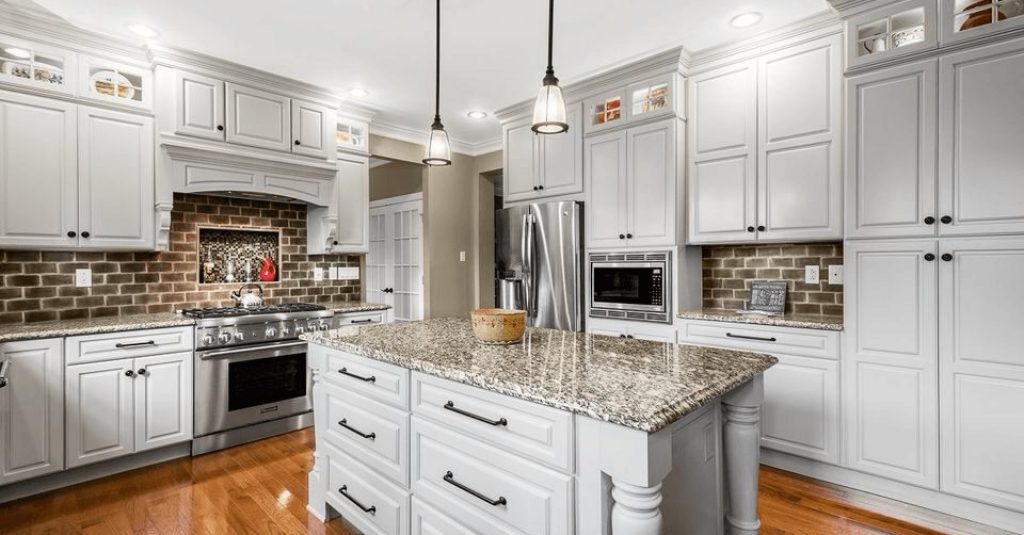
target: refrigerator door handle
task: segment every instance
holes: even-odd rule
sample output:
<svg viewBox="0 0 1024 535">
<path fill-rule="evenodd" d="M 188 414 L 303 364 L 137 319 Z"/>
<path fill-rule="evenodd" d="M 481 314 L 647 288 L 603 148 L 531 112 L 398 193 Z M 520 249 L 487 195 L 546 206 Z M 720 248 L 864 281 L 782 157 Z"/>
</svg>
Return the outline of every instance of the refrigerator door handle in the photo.
<svg viewBox="0 0 1024 535">
<path fill-rule="evenodd" d="M 522 221 L 521 246 L 521 254 L 523 261 L 523 306 L 526 313 L 527 317 L 532 317 L 534 310 L 533 290 L 534 278 L 533 253 L 533 235 L 532 214 L 528 213 L 523 215 Z"/>
</svg>

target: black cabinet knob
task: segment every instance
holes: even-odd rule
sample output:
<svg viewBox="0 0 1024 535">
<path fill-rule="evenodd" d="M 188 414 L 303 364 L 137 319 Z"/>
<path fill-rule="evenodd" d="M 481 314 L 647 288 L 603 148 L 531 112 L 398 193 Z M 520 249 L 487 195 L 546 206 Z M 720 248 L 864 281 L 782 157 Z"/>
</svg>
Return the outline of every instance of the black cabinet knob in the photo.
<svg viewBox="0 0 1024 535">
<path fill-rule="evenodd" d="M 924 258 L 925 260 L 930 262 L 935 260 L 935 255 L 931 253 L 928 253 L 924 255 Z"/>
<path fill-rule="evenodd" d="M 332 244 L 336 246 L 340 244 L 339 243 L 338 241 L 333 241 Z"/>
<path fill-rule="evenodd" d="M 74 231 L 69 231 L 68 230 L 67 235 L 69 238 L 73 238 L 77 236 L 77 233 Z"/>
<path fill-rule="evenodd" d="M 219 131 L 223 131 L 224 130 L 224 126 L 223 125 L 219 125 L 215 128 Z"/>
<path fill-rule="evenodd" d="M 129 377 L 133 377 L 135 376 L 135 372 L 132 370 L 126 370 L 124 373 L 125 376 Z"/>
<path fill-rule="evenodd" d="M 936 222 L 935 218 L 931 216 L 928 216 L 924 218 L 924 223 L 928 225 L 932 225 Z"/>
<path fill-rule="evenodd" d="M 766 230 L 766 227 L 763 225 L 759 225 L 757 228 L 757 230 L 762 232 Z"/>
<path fill-rule="evenodd" d="M 138 375 L 140 376 L 144 376 L 148 373 L 146 369 L 144 368 L 140 368 L 137 372 Z"/>
<path fill-rule="evenodd" d="M 539 185 L 538 188 L 539 190 L 543 190 L 544 188 L 544 186 L 543 185 Z"/>
<path fill-rule="evenodd" d="M 532 189 L 534 191 L 538 191 L 538 187 L 537 186 L 533 186 Z"/>
<path fill-rule="evenodd" d="M 625 337 L 626 339 L 626 335 L 624 334 L 620 334 L 619 337 L 624 339 Z"/>
<path fill-rule="evenodd" d="M 953 260 L 953 255 L 949 253 L 943 253 L 941 257 L 943 261 L 944 261 L 948 262 Z"/>
<path fill-rule="evenodd" d="M 619 234 L 619 236 L 618 236 L 620 240 L 626 239 L 626 236 L 623 234 Z"/>
<path fill-rule="evenodd" d="M 81 233 L 81 237 L 84 238 L 88 238 L 90 237 L 90 233 L 87 231 L 85 231 Z"/>
<path fill-rule="evenodd" d="M 633 237 L 634 236 L 630 233 L 627 233 L 626 236 L 627 239 L 632 239 Z"/>
<path fill-rule="evenodd" d="M 748 226 L 746 230 L 751 233 L 752 233 L 755 231 L 755 227 L 751 226 Z"/>
<path fill-rule="evenodd" d="M 947 215 L 941 217 L 940 221 L 944 224 L 950 224 L 953 220 L 951 216 Z"/>
<path fill-rule="evenodd" d="M 298 145 L 302 145 L 301 144 L 300 140 L 296 140 L 295 139 L 294 144 L 298 146 Z"/>
</svg>

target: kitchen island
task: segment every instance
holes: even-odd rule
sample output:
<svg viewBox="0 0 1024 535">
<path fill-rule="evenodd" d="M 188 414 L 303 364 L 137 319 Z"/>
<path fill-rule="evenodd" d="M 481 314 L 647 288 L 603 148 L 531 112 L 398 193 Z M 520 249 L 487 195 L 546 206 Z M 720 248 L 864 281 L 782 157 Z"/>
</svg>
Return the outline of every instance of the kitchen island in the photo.
<svg viewBox="0 0 1024 535">
<path fill-rule="evenodd" d="M 473 337 L 468 320 L 445 318 L 419 322 L 345 328 L 306 335 L 313 381 L 317 451 L 309 483 L 309 509 L 326 520 L 337 511 L 365 533 L 489 533 L 614 534 L 757 533 L 758 422 L 762 395 L 761 374 L 777 361 L 774 357 L 752 353 L 530 328 L 520 344 L 500 346 L 482 344 Z"/>
</svg>

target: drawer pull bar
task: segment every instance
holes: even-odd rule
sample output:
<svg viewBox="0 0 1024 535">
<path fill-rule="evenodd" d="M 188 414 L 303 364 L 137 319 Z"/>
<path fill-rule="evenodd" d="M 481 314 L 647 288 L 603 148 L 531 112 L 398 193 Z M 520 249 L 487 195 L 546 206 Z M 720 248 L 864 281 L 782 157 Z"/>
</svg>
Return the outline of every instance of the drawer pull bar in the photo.
<svg viewBox="0 0 1024 535">
<path fill-rule="evenodd" d="M 8 380 L 7 376 L 10 364 L 10 359 L 3 361 L 0 365 L 0 388 L 5 388 L 8 384 Z"/>
<path fill-rule="evenodd" d="M 339 493 L 350 501 L 358 507 L 363 511 L 372 515 L 375 515 L 376 510 L 375 506 L 366 507 L 360 503 L 357 499 L 348 494 L 347 489 L 347 485 L 344 485 L 339 488 Z"/>
<path fill-rule="evenodd" d="M 444 481 L 452 485 L 493 506 L 503 505 L 502 506 L 508 505 L 505 496 L 499 496 L 498 500 L 493 500 L 482 494 L 456 481 L 455 480 L 452 471 L 447 471 L 444 477 Z"/>
<path fill-rule="evenodd" d="M 123 348 L 130 348 L 135 347 L 155 345 L 157 343 L 153 340 L 143 342 L 125 343 L 119 343 L 115 344 L 115 347 L 120 349 Z"/>
<path fill-rule="evenodd" d="M 374 322 L 374 320 L 372 319 L 364 319 L 362 320 L 352 320 L 351 319 L 350 324 L 369 324 Z"/>
<path fill-rule="evenodd" d="M 371 440 L 375 440 L 375 431 L 368 434 L 364 433 L 353 427 L 347 424 L 347 419 L 342 419 L 337 423 L 342 427 L 364 438 Z"/>
<path fill-rule="evenodd" d="M 360 380 L 366 382 L 370 382 L 372 383 L 376 381 L 376 377 L 374 376 L 364 377 L 347 371 L 347 368 L 343 368 L 339 369 L 338 373 Z"/>
<path fill-rule="evenodd" d="M 506 418 L 503 417 L 497 420 L 492 420 L 482 416 L 457 408 L 455 406 L 453 401 L 449 401 L 442 407 L 445 409 L 456 413 L 488 424 L 494 426 L 507 426 L 508 422 Z"/>
<path fill-rule="evenodd" d="M 775 342 L 778 340 L 774 337 L 761 337 L 744 335 L 734 334 L 727 331 L 726 336 L 732 338 L 750 340 L 768 342 Z"/>
</svg>

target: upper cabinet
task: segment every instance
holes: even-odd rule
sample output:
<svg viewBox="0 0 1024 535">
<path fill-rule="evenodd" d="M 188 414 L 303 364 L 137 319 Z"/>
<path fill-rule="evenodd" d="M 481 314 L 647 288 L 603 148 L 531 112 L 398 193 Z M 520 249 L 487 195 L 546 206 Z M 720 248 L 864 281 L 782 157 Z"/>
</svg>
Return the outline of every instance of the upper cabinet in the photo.
<svg viewBox="0 0 1024 535">
<path fill-rule="evenodd" d="M 364 152 L 368 151 L 369 131 L 368 124 L 361 121 L 344 118 L 340 118 L 337 123 L 337 129 L 335 135 L 337 148 L 340 150 L 352 150 L 360 152 Z"/>
<path fill-rule="evenodd" d="M 335 158 L 336 141 L 336 115 L 335 111 L 325 106 L 296 99 L 292 99 L 291 104 L 291 128 L 294 140 L 292 150 L 295 153 L 321 158 L 331 159 Z"/>
<path fill-rule="evenodd" d="M 588 134 L 623 126 L 628 126 L 645 120 L 679 113 L 679 104 L 681 104 L 682 81 L 677 73 L 668 73 L 602 92 L 585 100 L 584 105 L 584 131 Z"/>
<path fill-rule="evenodd" d="M 79 71 L 78 82 L 80 95 L 100 101 L 143 109 L 151 109 L 153 105 L 153 77 L 151 69 L 137 67 L 90 56 L 78 55 Z"/>
<path fill-rule="evenodd" d="M 847 64 L 849 68 L 880 61 L 918 51 L 932 49 L 938 46 L 938 26 L 935 0 L 905 0 L 854 16 L 846 21 L 847 50 Z"/>
<path fill-rule="evenodd" d="M 338 204 L 337 231 L 329 252 L 336 253 L 366 253 L 368 249 L 369 205 L 369 165 L 368 158 L 354 155 L 343 155 L 337 159 L 338 169 L 336 183 Z"/>
<path fill-rule="evenodd" d="M 1020 0 L 939 0 L 941 27 L 940 41 L 945 45 L 1003 32 L 1024 26 L 1024 3 Z"/>
<path fill-rule="evenodd" d="M 531 130 L 532 118 L 527 117 L 511 122 L 503 126 L 504 194 L 506 203 L 581 193 L 583 189 L 582 135 L 581 103 L 567 105 L 568 132 L 557 134 L 536 134 Z"/>
<path fill-rule="evenodd" d="M 64 94 L 72 94 L 76 91 L 72 81 L 75 74 L 75 54 L 70 51 L 42 45 L 0 34 L 0 82 L 8 84 Z"/>
<path fill-rule="evenodd" d="M 284 151 L 290 150 L 292 146 L 289 133 L 291 126 L 291 114 L 290 99 L 280 95 L 233 83 L 225 83 L 226 105 L 226 138 L 227 142 Z"/>
<path fill-rule="evenodd" d="M 841 109 L 841 36 L 834 35 L 699 74 L 690 79 L 690 117 L 693 135 L 689 145 L 689 244 L 762 241 L 806 241 L 842 239 Z"/>
<path fill-rule="evenodd" d="M 172 93 L 176 97 L 175 128 L 177 133 L 216 140 L 224 140 L 224 82 L 219 80 L 186 71 L 179 70 L 174 73 L 174 85 Z"/>
</svg>

